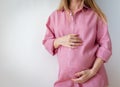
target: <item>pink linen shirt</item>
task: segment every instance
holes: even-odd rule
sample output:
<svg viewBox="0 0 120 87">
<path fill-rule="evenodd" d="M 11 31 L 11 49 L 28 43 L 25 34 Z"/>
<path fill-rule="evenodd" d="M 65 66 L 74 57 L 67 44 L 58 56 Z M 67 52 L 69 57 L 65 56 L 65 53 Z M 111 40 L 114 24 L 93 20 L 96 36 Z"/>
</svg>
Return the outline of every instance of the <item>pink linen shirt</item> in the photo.
<svg viewBox="0 0 120 87">
<path fill-rule="evenodd" d="M 92 78 L 86 82 L 82 84 L 78 83 L 75 83 L 70 79 L 73 78 L 75 73 L 83 70 L 91 68 L 93 66 L 95 59 L 99 57 L 100 58 L 106 63 L 112 54 L 112 46 L 110 36 L 108 30 L 108 25 L 105 23 L 103 21 L 97 14 L 97 13 L 92 10 L 92 9 L 85 6 L 82 6 L 84 7 L 80 9 L 73 15 L 69 14 L 69 19 L 70 19 L 69 21 L 66 14 L 69 12 L 65 11 L 66 10 L 58 11 L 56 10 L 51 13 L 46 24 L 47 29 L 42 43 L 45 47 L 48 52 L 52 55 L 58 54 L 57 55 L 59 65 L 59 69 L 58 80 L 54 83 L 54 87 L 106 87 L 104 86 L 108 85 L 108 79 L 104 65 L 104 63 L 96 75 Z M 59 46 L 59 48 L 55 49 L 53 45 L 55 39 L 63 36 L 67 35 L 70 34 L 79 34 L 79 37 L 82 39 L 83 43 L 82 45 L 77 47 L 78 48 L 70 48 L 63 46 Z"/>
</svg>

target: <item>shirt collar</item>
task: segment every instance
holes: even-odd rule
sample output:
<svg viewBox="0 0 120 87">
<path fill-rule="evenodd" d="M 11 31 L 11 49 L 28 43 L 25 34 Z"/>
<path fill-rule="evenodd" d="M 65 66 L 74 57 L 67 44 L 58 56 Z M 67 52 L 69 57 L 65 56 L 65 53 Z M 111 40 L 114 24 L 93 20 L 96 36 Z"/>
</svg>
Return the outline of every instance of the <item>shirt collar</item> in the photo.
<svg viewBox="0 0 120 87">
<path fill-rule="evenodd" d="M 84 4 L 80 7 L 82 8 L 80 8 L 74 13 L 76 13 L 80 11 L 84 10 L 84 7 L 86 9 L 90 8 L 86 5 Z"/>
<path fill-rule="evenodd" d="M 83 7 L 87 9 L 91 7 L 88 7 L 88 6 L 84 4 Z"/>
<path fill-rule="evenodd" d="M 81 7 L 81 8 L 78 9 L 75 13 L 76 15 L 76 13 L 85 9 L 86 9 L 86 10 L 90 8 L 91 7 L 86 6 L 88 5 L 83 4 Z M 67 11 L 67 13 L 71 15 L 71 11 L 69 11 L 71 10 Z M 63 10 L 64 12 L 64 9 Z"/>
</svg>

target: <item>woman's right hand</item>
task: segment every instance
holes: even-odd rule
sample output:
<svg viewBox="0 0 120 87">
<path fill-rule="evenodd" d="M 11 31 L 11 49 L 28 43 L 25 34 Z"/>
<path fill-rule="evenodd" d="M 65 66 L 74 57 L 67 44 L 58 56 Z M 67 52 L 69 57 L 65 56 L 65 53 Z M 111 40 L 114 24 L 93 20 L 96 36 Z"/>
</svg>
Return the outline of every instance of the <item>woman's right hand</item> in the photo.
<svg viewBox="0 0 120 87">
<path fill-rule="evenodd" d="M 75 48 L 81 45 L 82 45 L 82 41 L 78 36 L 80 35 L 76 34 L 69 34 L 64 36 L 63 36 L 56 39 L 55 39 L 54 43 L 54 47 L 57 48 L 61 45 L 64 46 L 72 48 Z"/>
</svg>

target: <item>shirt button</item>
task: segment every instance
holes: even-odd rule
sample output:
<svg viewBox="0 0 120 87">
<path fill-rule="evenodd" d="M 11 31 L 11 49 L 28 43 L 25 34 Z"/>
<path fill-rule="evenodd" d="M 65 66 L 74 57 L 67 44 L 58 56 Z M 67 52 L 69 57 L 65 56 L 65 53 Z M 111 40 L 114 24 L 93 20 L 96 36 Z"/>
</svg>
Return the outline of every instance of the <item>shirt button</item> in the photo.
<svg viewBox="0 0 120 87">
<path fill-rule="evenodd" d="M 72 13 L 70 13 L 70 16 L 72 16 Z"/>
</svg>

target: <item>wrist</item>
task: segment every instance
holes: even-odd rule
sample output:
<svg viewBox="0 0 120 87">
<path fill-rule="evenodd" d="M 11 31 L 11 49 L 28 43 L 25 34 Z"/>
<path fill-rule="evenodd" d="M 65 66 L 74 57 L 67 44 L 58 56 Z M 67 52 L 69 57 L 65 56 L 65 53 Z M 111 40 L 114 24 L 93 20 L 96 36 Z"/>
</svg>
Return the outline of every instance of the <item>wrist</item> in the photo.
<svg viewBox="0 0 120 87">
<path fill-rule="evenodd" d="M 54 47 L 57 48 L 61 45 L 60 40 L 60 38 L 56 38 L 54 41 Z"/>
<path fill-rule="evenodd" d="M 91 72 L 93 75 L 97 75 L 95 74 L 99 71 L 97 69 L 93 68 L 92 67 Z"/>
<path fill-rule="evenodd" d="M 91 69 L 92 73 L 95 74 L 98 72 L 103 64 L 103 60 L 100 59 L 102 58 L 96 58 L 95 62 L 92 68 Z"/>
</svg>

